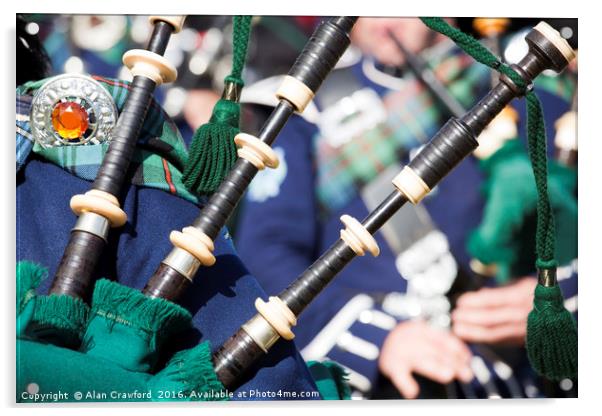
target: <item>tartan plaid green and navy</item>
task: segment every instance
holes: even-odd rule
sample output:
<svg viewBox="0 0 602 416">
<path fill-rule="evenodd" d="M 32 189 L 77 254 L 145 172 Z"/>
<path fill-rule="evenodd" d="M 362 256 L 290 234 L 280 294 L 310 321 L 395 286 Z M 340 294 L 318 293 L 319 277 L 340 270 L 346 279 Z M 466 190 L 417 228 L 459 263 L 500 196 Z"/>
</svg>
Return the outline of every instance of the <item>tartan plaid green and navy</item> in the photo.
<svg viewBox="0 0 602 416">
<path fill-rule="evenodd" d="M 199 204 L 199 199 L 185 188 L 182 182 L 182 170 L 188 154 L 185 144 L 176 126 L 154 99 L 144 122 L 130 168 L 130 173 L 133 184 L 162 190 Z M 45 159 L 61 167 L 76 176 L 86 180 L 93 181 L 101 164 L 105 153 L 108 148 L 108 143 L 93 145 L 67 146 L 44 148 L 33 142 L 29 122 L 29 116 L 33 94 L 48 80 L 42 80 L 27 83 L 17 88 L 16 121 L 16 135 L 17 171 L 24 165 L 31 151 Z M 130 82 L 116 80 L 95 76 L 94 78 L 110 93 L 119 111 L 121 111 L 130 87 Z"/>
<path fill-rule="evenodd" d="M 387 114 L 386 120 L 369 129 L 363 131 L 341 146 L 332 146 L 327 139 L 318 132 L 314 139 L 317 161 L 317 193 L 323 215 L 342 208 L 361 191 L 362 186 L 370 182 L 389 166 L 398 161 L 401 155 L 427 141 L 433 136 L 444 121 L 445 113 L 421 82 L 413 77 L 408 76 L 401 90 L 390 92 L 382 98 Z M 473 61 L 467 55 L 457 54 L 448 55 L 443 59 L 431 60 L 431 65 L 436 75 L 449 89 L 450 93 L 465 105 L 469 105 L 487 84 L 489 73 L 487 69 L 479 65 L 470 65 Z"/>
<path fill-rule="evenodd" d="M 419 80 L 409 76 L 401 90 L 390 92 L 382 98 L 387 114 L 386 120 L 360 133 L 340 146 L 334 146 L 318 131 L 313 139 L 317 165 L 317 197 L 322 215 L 326 216 L 343 208 L 358 195 L 364 185 L 369 183 L 390 165 L 398 161 L 401 155 L 429 140 L 446 120 L 446 113 Z M 439 79 L 456 99 L 467 108 L 473 105 L 477 99 L 489 90 L 490 70 L 482 65 L 475 65 L 472 58 L 456 49 L 452 50 L 448 48 L 445 53 L 431 57 L 429 64 Z M 570 101 L 575 87 L 574 81 L 568 76 L 541 76 L 535 81 L 536 86 Z"/>
</svg>

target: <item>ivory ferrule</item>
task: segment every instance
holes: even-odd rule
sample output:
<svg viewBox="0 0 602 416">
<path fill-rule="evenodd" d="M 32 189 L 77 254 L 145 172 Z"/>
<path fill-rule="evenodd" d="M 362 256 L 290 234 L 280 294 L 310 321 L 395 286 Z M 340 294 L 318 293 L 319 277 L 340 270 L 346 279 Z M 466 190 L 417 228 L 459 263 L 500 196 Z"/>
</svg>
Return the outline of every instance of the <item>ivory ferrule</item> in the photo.
<svg viewBox="0 0 602 416">
<path fill-rule="evenodd" d="M 296 112 L 302 113 L 310 102 L 314 99 L 314 92 L 302 82 L 287 74 L 276 93 L 276 97 L 279 99 L 285 99 L 295 106 Z"/>
<path fill-rule="evenodd" d="M 417 204 L 430 192 L 430 188 L 428 186 L 409 166 L 405 166 L 399 174 L 392 181 L 394 185 L 399 191 L 405 195 L 412 204 Z"/>
</svg>

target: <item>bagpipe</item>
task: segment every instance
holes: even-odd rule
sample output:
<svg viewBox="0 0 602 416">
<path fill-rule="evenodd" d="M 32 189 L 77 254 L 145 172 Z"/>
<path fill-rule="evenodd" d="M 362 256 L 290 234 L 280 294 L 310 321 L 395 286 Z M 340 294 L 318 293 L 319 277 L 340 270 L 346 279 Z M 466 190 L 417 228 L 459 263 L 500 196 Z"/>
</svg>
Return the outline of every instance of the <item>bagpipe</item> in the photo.
<svg viewBox="0 0 602 416">
<path fill-rule="evenodd" d="M 18 294 L 18 391 L 32 393 L 56 389 L 97 391 L 134 389 L 145 394 L 120 397 L 91 397 L 92 400 L 221 399 L 230 397 L 223 390 L 224 385 L 215 377 L 208 343 L 203 343 L 192 349 L 178 352 L 161 371 L 156 371 L 160 346 L 170 337 L 190 326 L 190 312 L 174 303 L 190 283 L 201 265 L 214 265 L 213 243 L 255 174 L 266 166 L 277 167 L 277 158 L 269 145 L 292 114 L 303 110 L 349 44 L 349 33 L 357 17 L 332 18 L 319 26 L 296 61 L 278 92 L 280 103 L 266 123 L 258 138 L 238 131 L 238 100 L 243 83 L 241 77 L 250 28 L 251 16 L 235 16 L 233 43 L 235 48 L 231 75 L 226 77 L 223 97 L 215 106 L 211 120 L 195 133 L 183 179 L 197 193 L 213 193 L 193 225 L 170 235 L 174 248 L 161 264 L 142 292 L 103 279 L 96 282 L 89 307 L 87 303 L 93 284 L 93 273 L 108 238 L 110 228 L 122 226 L 128 220 L 118 201 L 140 130 L 156 86 L 175 79 L 176 71 L 161 54 L 165 51 L 171 33 L 182 29 L 183 16 L 155 16 L 150 18 L 154 28 L 147 50 L 128 51 L 123 59 L 134 75 L 128 96 L 112 133 L 112 138 L 90 192 L 72 197 L 71 208 L 78 217 L 48 296 L 36 296 L 34 290 L 44 274 L 44 268 L 24 261 L 17 264 Z M 230 171 L 229 162 L 234 141 L 239 146 L 238 159 Z M 66 363 L 62 368 L 49 372 L 47 366 L 57 362 Z M 180 392 L 176 396 L 156 397 L 160 391 Z M 51 318 L 46 318 L 40 309 L 51 312 Z M 86 370 L 86 381 L 82 380 L 82 369 Z"/>
<path fill-rule="evenodd" d="M 137 138 L 152 100 L 154 89 L 165 82 L 173 82 L 178 74 L 172 64 L 163 56 L 171 35 L 180 31 L 184 22 L 184 16 L 174 17 L 151 17 L 153 31 L 146 50 L 130 50 L 123 57 L 123 62 L 130 70 L 133 76 L 130 93 L 112 134 L 112 139 L 97 176 L 89 192 L 84 195 L 75 195 L 69 204 L 78 218 L 54 279 L 50 293 L 59 295 L 63 294 L 76 298 L 85 299 L 89 294 L 93 272 L 107 240 L 110 228 L 123 226 L 127 220 L 127 216 L 120 207 L 118 199 L 134 150 Z"/>
<path fill-rule="evenodd" d="M 151 297 L 158 297 L 175 301 L 188 285 L 201 265 L 210 266 L 216 262 L 213 253 L 213 241 L 228 219 L 241 199 L 244 192 L 257 172 L 267 167 L 274 168 L 278 167 L 278 158 L 270 146 L 288 119 L 295 111 L 302 112 L 349 44 L 349 33 L 356 18 L 341 18 L 329 20 L 319 26 L 311 37 L 277 92 L 279 103 L 261 129 L 258 137 L 243 133 L 235 136 L 234 140 L 239 147 L 238 154 L 239 158 L 202 210 L 199 216 L 191 226 L 172 233 L 170 239 L 175 247 L 163 261 L 149 281 L 143 292 Z"/>
<path fill-rule="evenodd" d="M 488 126 L 479 137 L 480 146 L 474 153 L 485 176 L 484 193 L 487 201 L 482 222 L 472 233 L 468 243 L 468 250 L 473 257 L 469 266 L 478 279 L 461 286 L 477 288 L 494 276 L 503 284 L 512 276 L 529 274 L 532 263 L 532 250 L 524 249 L 534 245 L 534 240 L 520 230 L 530 228 L 529 219 L 535 211 L 536 191 L 531 181 L 523 186 L 517 186 L 516 182 L 527 175 L 531 176 L 529 161 L 519 142 L 519 113 L 509 104 Z M 556 134 L 554 139 L 555 159 L 550 161 L 549 177 L 551 202 L 554 210 L 563 216 L 563 220 L 567 227 L 557 233 L 556 239 L 560 242 L 557 255 L 560 265 L 566 264 L 576 258 L 576 200 L 567 197 L 567 193 L 572 194 L 576 181 L 574 169 L 577 157 L 576 122 L 576 89 L 572 96 L 570 110 L 555 122 Z M 465 112 L 462 105 L 439 80 L 422 57 L 407 50 L 400 41 L 390 34 L 392 39 L 408 59 L 408 67 L 414 75 L 428 90 L 445 112 L 456 117 Z M 503 18 L 476 18 L 473 22 L 474 29 L 495 56 L 503 56 L 502 41 L 501 37 L 510 24 L 510 20 Z M 572 82 L 575 75 L 568 70 L 565 78 Z M 523 204 L 513 204 L 515 198 L 523 198 Z M 492 89 L 498 81 L 492 75 Z M 511 240 L 530 241 L 522 245 Z"/>
<path fill-rule="evenodd" d="M 87 389 L 157 391 L 178 391 L 186 393 L 169 399 L 201 399 L 228 398 L 220 392 L 237 388 L 249 370 L 281 338 L 294 339 L 292 329 L 300 313 L 355 256 L 378 255 L 379 249 L 372 235 L 408 201 L 416 205 L 459 163 L 479 146 L 477 137 L 512 99 L 526 94 L 534 124 L 530 132 L 531 153 L 540 199 L 538 238 L 546 241 L 537 249 L 540 284 L 536 291 L 535 308 L 528 320 L 531 331 L 526 343 L 537 371 L 555 377 L 576 371 L 576 357 L 560 343 L 577 341 L 574 323 L 561 307 L 562 297 L 555 280 L 553 218 L 546 206 L 545 149 L 541 143 L 543 133 L 537 123 L 541 109 L 531 88 L 533 80 L 545 69 L 561 72 L 575 54 L 558 33 L 542 22 L 526 36 L 530 51 L 517 65 L 506 66 L 438 19 L 424 19 L 426 24 L 445 33 L 480 61 L 503 73 L 494 88 L 462 117 L 451 119 L 393 180 L 394 191 L 361 222 L 345 214 L 340 239 L 278 296 L 254 302 L 258 312 L 213 354 L 207 342 L 175 354 L 162 370 L 155 372 L 159 350 L 164 341 L 188 327 L 191 313 L 176 304 L 201 268 L 215 265 L 214 242 L 258 170 L 278 166 L 278 158 L 270 146 L 293 112 L 302 112 L 350 43 L 349 36 L 356 17 L 336 17 L 320 24 L 297 59 L 277 93 L 279 102 L 257 137 L 237 131 L 237 101 L 243 84 L 240 79 L 248 35 L 238 38 L 240 52 L 235 54 L 232 74 L 226 81 L 224 92 L 206 128 L 198 129 L 185 175 L 191 188 L 212 194 L 192 225 L 169 235 L 174 248 L 160 264 L 142 292 L 103 279 L 96 283 L 90 309 L 86 303 L 92 287 L 92 275 L 112 227 L 119 227 L 128 220 L 118 201 L 138 135 L 156 85 L 176 79 L 174 68 L 162 57 L 171 33 L 180 31 L 184 17 L 151 17 L 154 29 L 146 51 L 138 50 L 125 53 L 124 62 L 135 75 L 131 90 L 112 134 L 113 137 L 91 191 L 73 198 L 70 205 L 78 218 L 48 296 L 36 297 L 34 290 L 44 271 L 25 261 L 17 265 L 18 291 L 18 353 L 25 364 L 18 369 L 18 391 L 27 391 L 33 375 L 45 377 L 50 388 L 69 386 L 81 390 L 84 376 Z M 32 322 L 33 310 L 41 304 L 62 311 L 62 317 L 44 322 Z M 78 369 L 77 373 L 66 367 L 49 374 L 48 363 L 66 362 Z M 232 151 L 228 137 L 238 146 L 236 161 L 230 166 Z M 153 400 L 157 396 L 120 397 L 117 400 Z M 56 322 L 75 321 L 65 325 Z"/>
<path fill-rule="evenodd" d="M 527 343 L 530 358 L 537 371 L 553 379 L 574 376 L 576 372 L 576 329 L 573 319 L 562 305 L 562 297 L 555 278 L 555 265 L 553 249 L 553 226 L 545 187 L 546 177 L 545 135 L 541 127 L 541 108 L 531 89 L 533 80 L 547 68 L 560 73 L 574 57 L 574 53 L 566 41 L 546 23 L 539 23 L 526 37 L 530 52 L 517 64 L 509 67 L 501 63 L 475 40 L 439 19 L 423 19 L 428 26 L 449 36 L 478 61 L 502 72 L 499 80 L 489 93 L 460 118 L 451 118 L 428 143 L 393 180 L 395 190 L 361 222 L 347 215 L 340 217 L 345 227 L 341 231 L 340 238 L 280 294 L 270 297 L 268 302 L 258 299 L 255 305 L 258 313 L 244 324 L 214 355 L 217 376 L 228 386 L 235 386 L 237 381 L 279 338 L 290 339 L 294 337 L 291 328 L 296 324 L 297 318 L 309 304 L 352 259 L 368 252 L 374 256 L 379 255 L 379 248 L 372 235 L 407 202 L 417 204 L 456 166 L 480 145 L 476 138 L 514 98 L 527 95 L 529 101 L 531 121 L 535 125 L 530 132 L 530 147 L 541 205 L 545 208 L 538 210 L 538 239 L 547 239 L 546 243 L 538 241 L 537 253 L 538 257 L 539 284 L 535 294 L 535 307 L 529 317 L 529 332 Z"/>
<path fill-rule="evenodd" d="M 530 163 L 519 133 L 519 113 L 509 103 L 477 138 L 480 145 L 473 153 L 484 179 L 480 191 L 485 201 L 482 220 L 476 229 L 469 230 L 467 249 L 473 256 L 466 271 L 459 272 L 452 286 L 446 294 L 453 308 L 459 296 L 469 291 L 479 290 L 496 279 L 498 284 L 507 284 L 509 279 L 518 278 L 531 274 L 534 261 L 536 208 L 537 192 Z M 556 121 L 555 158 L 549 160 L 548 181 L 550 199 L 556 216 L 561 224 L 556 230 L 558 264 L 565 266 L 576 257 L 577 206 L 574 191 L 576 176 L 573 168 L 576 158 L 576 88 L 571 100 L 571 110 Z M 437 76 L 423 57 L 407 49 L 391 31 L 389 36 L 406 58 L 406 67 L 431 95 L 445 114 L 459 118 L 466 112 L 463 106 Z M 504 44 L 524 35 L 502 39 L 505 31 L 511 24 L 510 19 L 500 18 L 471 18 L 474 31 L 484 45 L 501 60 L 504 55 Z M 487 357 L 497 357 L 496 346 L 477 345 L 477 351 Z M 557 77 L 563 85 L 574 82 L 575 74 L 570 70 Z M 568 280 L 563 288 L 566 296 L 571 296 L 572 287 Z M 491 87 L 495 88 L 497 81 L 495 71 L 491 71 Z M 549 81 L 555 76 L 548 75 Z"/>
<path fill-rule="evenodd" d="M 470 264 L 472 270 L 478 274 L 495 278 L 501 283 L 505 283 L 513 276 L 527 275 L 532 269 L 532 254 L 535 240 L 526 229 L 535 228 L 533 217 L 536 210 L 537 196 L 527 154 L 521 145 L 518 125 L 519 113 L 509 104 L 481 135 L 480 141 L 487 144 L 480 147 L 474 154 L 485 177 L 483 189 L 487 202 L 481 223 L 468 237 L 467 248 L 473 258 Z M 551 207 L 557 217 L 562 219 L 562 225 L 556 228 L 556 240 L 555 255 L 560 265 L 566 265 L 576 258 L 577 204 L 573 194 L 576 183 L 576 173 L 566 159 L 572 159 L 572 150 L 576 144 L 576 125 L 569 126 L 572 112 L 565 116 L 566 124 L 561 117 L 557 122 L 556 152 L 556 158 L 550 160 L 548 170 L 548 191 Z M 496 19 L 476 18 L 473 23 L 474 28 L 495 55 L 502 56 L 501 36 L 510 23 L 509 19 Z M 531 177 L 528 182 L 518 182 L 526 173 Z M 520 194 L 523 204 L 511 204 Z M 566 71 L 565 78 L 570 81 L 573 76 L 572 71 Z M 564 142 L 563 150 L 557 145 Z M 520 239 L 521 243 L 511 241 Z"/>
</svg>

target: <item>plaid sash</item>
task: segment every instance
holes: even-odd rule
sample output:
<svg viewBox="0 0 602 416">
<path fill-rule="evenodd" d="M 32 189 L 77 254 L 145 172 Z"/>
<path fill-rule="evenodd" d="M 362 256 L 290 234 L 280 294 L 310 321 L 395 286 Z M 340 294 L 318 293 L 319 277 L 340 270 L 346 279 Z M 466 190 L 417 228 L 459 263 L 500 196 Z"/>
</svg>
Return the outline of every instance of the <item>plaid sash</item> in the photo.
<svg viewBox="0 0 602 416">
<path fill-rule="evenodd" d="M 153 100 L 140 133 L 129 171 L 134 185 L 158 189 L 171 193 L 194 203 L 199 203 L 200 199 L 186 189 L 181 179 L 184 164 L 188 155 L 185 144 L 176 126 L 155 100 Z M 17 172 L 26 162 L 28 157 L 32 152 L 78 177 L 90 181 L 94 181 L 109 143 L 95 145 L 67 146 L 44 148 L 33 141 L 29 121 L 29 117 L 33 95 L 48 79 L 27 83 L 17 88 L 16 103 L 16 166 Z M 130 86 L 129 82 L 93 76 L 111 95 L 119 112 L 123 108 Z"/>
</svg>

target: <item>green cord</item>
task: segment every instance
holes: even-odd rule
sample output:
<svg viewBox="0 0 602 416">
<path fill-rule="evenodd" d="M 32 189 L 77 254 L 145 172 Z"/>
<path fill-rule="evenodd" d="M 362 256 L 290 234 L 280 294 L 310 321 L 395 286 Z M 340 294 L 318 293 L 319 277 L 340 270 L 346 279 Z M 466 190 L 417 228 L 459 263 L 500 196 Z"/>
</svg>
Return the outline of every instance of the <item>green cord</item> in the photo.
<svg viewBox="0 0 602 416">
<path fill-rule="evenodd" d="M 224 97 L 217 102 L 213 109 L 212 116 L 208 122 L 197 129 L 194 135 L 190 146 L 188 158 L 183 173 L 183 181 L 188 190 L 199 195 L 206 195 L 215 192 L 236 161 L 237 155 L 236 147 L 233 139 L 239 132 L 240 104 L 231 97 Z M 233 53 L 232 68 L 230 73 L 224 80 L 226 88 L 235 83 L 237 89 L 236 98 L 244 85 L 242 74 L 245 63 L 251 27 L 252 16 L 233 16 L 233 38 L 232 43 Z"/>
<path fill-rule="evenodd" d="M 542 274 L 543 269 L 555 270 L 557 263 L 555 259 L 555 228 L 554 217 L 548 193 L 547 172 L 547 156 L 546 151 L 547 141 L 542 106 L 531 85 L 527 85 L 520 75 L 509 66 L 503 63 L 485 47 L 471 36 L 447 24 L 443 19 L 430 17 L 421 19 L 428 27 L 451 38 L 456 44 L 477 61 L 507 76 L 525 93 L 527 102 L 527 135 L 528 149 L 537 189 L 536 266 Z M 577 374 L 577 330 L 576 323 L 571 313 L 565 308 L 562 293 L 557 283 L 549 287 L 539 283 L 534 291 L 534 306 L 527 319 L 526 349 L 531 364 L 538 373 L 552 380 L 560 380 L 564 378 L 575 378 Z"/>
<path fill-rule="evenodd" d="M 533 90 L 513 68 L 502 62 L 482 44 L 472 36 L 460 30 L 449 25 L 444 19 L 435 17 L 420 18 L 428 27 L 450 38 L 462 49 L 477 61 L 507 76 L 525 93 L 527 102 L 527 131 L 529 156 L 532 164 L 538 196 L 537 209 L 536 251 L 538 268 L 552 268 L 557 266 L 554 259 L 555 241 L 555 233 L 554 216 L 552 211 L 547 188 L 547 157 L 546 152 L 547 140 L 541 102 Z"/>
<path fill-rule="evenodd" d="M 240 86 L 244 86 L 244 82 L 242 79 L 242 73 L 245 63 L 246 58 L 251 25 L 252 16 L 233 16 L 233 57 L 231 73 L 225 78 L 224 82 L 233 82 Z"/>
</svg>

